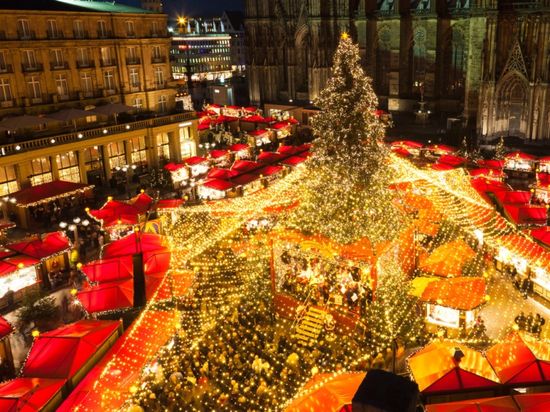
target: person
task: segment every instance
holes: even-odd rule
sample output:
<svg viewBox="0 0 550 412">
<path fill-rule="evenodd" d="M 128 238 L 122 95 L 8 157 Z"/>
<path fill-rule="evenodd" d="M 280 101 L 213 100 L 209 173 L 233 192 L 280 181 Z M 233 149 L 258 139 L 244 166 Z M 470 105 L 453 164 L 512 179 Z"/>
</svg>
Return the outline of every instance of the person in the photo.
<svg viewBox="0 0 550 412">
<path fill-rule="evenodd" d="M 528 298 L 529 290 L 529 278 L 524 278 L 521 282 L 520 291 L 524 299 L 526 299 Z"/>
<path fill-rule="evenodd" d="M 533 332 L 534 318 L 533 313 L 532 315 L 531 311 L 527 317 L 525 325 L 525 330 L 532 333 Z"/>
<path fill-rule="evenodd" d="M 533 333 L 539 338 L 542 331 L 542 328 L 545 323 L 545 319 L 539 314 L 537 313 L 534 320 L 533 329 Z"/>
<path fill-rule="evenodd" d="M 515 318 L 515 322 L 518 326 L 519 330 L 525 330 L 526 325 L 526 321 L 527 319 L 523 311 Z"/>
</svg>

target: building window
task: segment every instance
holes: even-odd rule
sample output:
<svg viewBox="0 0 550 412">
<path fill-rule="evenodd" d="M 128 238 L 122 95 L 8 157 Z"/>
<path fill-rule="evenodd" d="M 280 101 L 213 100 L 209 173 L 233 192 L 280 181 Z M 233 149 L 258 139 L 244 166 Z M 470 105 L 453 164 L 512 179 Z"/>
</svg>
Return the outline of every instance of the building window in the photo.
<svg viewBox="0 0 550 412">
<path fill-rule="evenodd" d="M 12 100 L 12 96 L 11 87 L 9 80 L 7 79 L 2 78 L 1 80 L 0 78 L 0 101 L 4 102 L 6 101 L 10 101 Z"/>
<path fill-rule="evenodd" d="M 8 66 L 7 62 L 6 53 L 5 51 L 0 51 L 0 72 L 8 72 Z"/>
<path fill-rule="evenodd" d="M 112 52 L 110 47 L 101 47 L 100 51 L 101 55 L 101 61 L 103 66 L 109 66 L 114 65 L 114 60 L 112 57 Z"/>
<path fill-rule="evenodd" d="M 126 32 L 128 37 L 134 37 L 135 35 L 134 21 L 126 21 Z"/>
<path fill-rule="evenodd" d="M 60 155 L 56 155 L 56 162 L 58 169 L 59 180 L 68 181 L 78 183 L 82 182 L 81 181 L 80 171 L 79 168 L 77 155 L 74 151 L 70 151 L 65 154 Z"/>
<path fill-rule="evenodd" d="M 41 98 L 41 89 L 40 80 L 38 76 L 32 76 L 28 78 L 27 83 L 28 87 L 28 91 L 30 98 L 34 99 L 38 99 Z"/>
<path fill-rule="evenodd" d="M 127 60 L 128 60 L 127 64 L 139 64 L 139 59 L 137 53 L 137 48 L 135 47 L 128 47 L 127 50 Z"/>
<path fill-rule="evenodd" d="M 57 92 L 61 99 L 68 99 L 69 95 L 68 85 L 66 76 L 63 74 L 59 74 L 58 76 L 57 74 L 55 79 Z"/>
<path fill-rule="evenodd" d="M 77 65 L 80 67 L 88 67 L 90 64 L 89 54 L 87 48 L 78 48 L 77 51 Z"/>
<path fill-rule="evenodd" d="M 115 92 L 114 75 L 112 69 L 104 72 L 104 86 L 106 90 L 110 92 Z"/>
<path fill-rule="evenodd" d="M 47 37 L 51 39 L 56 39 L 61 37 L 60 33 L 58 29 L 57 22 L 56 20 L 50 19 L 51 20 L 47 20 Z"/>
<path fill-rule="evenodd" d="M 98 146 L 87 148 L 84 151 L 84 162 L 86 171 L 94 171 L 99 170 L 103 175 L 103 158 L 100 150 Z"/>
<path fill-rule="evenodd" d="M 75 38 L 84 38 L 85 36 L 84 26 L 82 21 L 80 20 L 76 20 L 74 21 L 73 22 L 73 33 Z"/>
<path fill-rule="evenodd" d="M 157 136 L 157 154 L 159 159 L 164 163 L 168 162 L 170 158 L 170 154 L 169 137 L 167 133 L 159 133 Z"/>
<path fill-rule="evenodd" d="M 107 150 L 109 158 L 109 164 L 111 169 L 120 168 L 126 165 L 126 154 L 123 140 L 119 142 L 112 142 L 107 145 Z"/>
<path fill-rule="evenodd" d="M 6 196 L 19 190 L 19 185 L 17 181 L 15 166 L 6 166 L 4 167 L 0 167 L 0 196 Z"/>
<path fill-rule="evenodd" d="M 91 95 L 93 92 L 93 85 L 92 78 L 89 73 L 85 72 L 81 74 L 81 86 L 82 90 L 85 94 L 87 96 Z"/>
<path fill-rule="evenodd" d="M 163 68 L 161 67 L 156 67 L 155 70 L 155 85 L 157 88 L 165 86 L 164 85 L 164 75 Z"/>
<path fill-rule="evenodd" d="M 163 95 L 161 95 L 158 100 L 157 111 L 162 113 L 167 111 L 167 97 Z"/>
<path fill-rule="evenodd" d="M 143 108 L 143 99 L 141 98 L 134 98 L 132 106 L 137 109 L 140 110 Z"/>
<path fill-rule="evenodd" d="M 161 59 L 161 47 L 157 45 L 152 47 L 152 57 L 157 61 Z"/>
<path fill-rule="evenodd" d="M 180 127 L 179 132 L 180 142 L 181 158 L 184 159 L 194 156 L 196 152 L 195 142 L 190 139 L 190 127 Z"/>
<path fill-rule="evenodd" d="M 31 160 L 31 166 L 32 174 L 30 178 L 31 185 L 34 186 L 50 182 L 53 180 L 51 169 L 51 162 L 49 157 L 42 157 L 40 158 L 36 158 Z"/>
<path fill-rule="evenodd" d="M 98 37 L 103 38 L 107 37 L 107 26 L 105 21 L 101 20 L 100 19 L 97 23 L 98 35 Z"/>
<path fill-rule="evenodd" d="M 20 39 L 27 39 L 31 38 L 31 33 L 30 29 L 29 20 L 24 19 L 20 19 L 17 23 L 18 35 Z"/>
<path fill-rule="evenodd" d="M 24 69 L 36 69 L 37 65 L 36 58 L 34 50 L 24 50 L 23 53 L 23 63 Z"/>
<path fill-rule="evenodd" d="M 133 88 L 138 88 L 140 84 L 139 74 L 139 70 L 136 68 L 130 68 L 129 71 L 129 76 L 130 86 Z"/>
<path fill-rule="evenodd" d="M 129 148 L 131 151 L 131 163 L 138 165 L 143 165 L 147 164 L 147 157 L 145 139 L 144 135 L 139 137 L 136 137 L 129 140 Z"/>
<path fill-rule="evenodd" d="M 54 68 L 63 68 L 65 64 L 65 62 L 62 49 L 54 49 L 53 51 L 52 49 L 52 54 L 53 64 Z"/>
<path fill-rule="evenodd" d="M 159 31 L 159 26 L 157 21 L 153 21 L 152 24 L 152 35 L 154 36 L 158 36 L 160 34 Z"/>
</svg>

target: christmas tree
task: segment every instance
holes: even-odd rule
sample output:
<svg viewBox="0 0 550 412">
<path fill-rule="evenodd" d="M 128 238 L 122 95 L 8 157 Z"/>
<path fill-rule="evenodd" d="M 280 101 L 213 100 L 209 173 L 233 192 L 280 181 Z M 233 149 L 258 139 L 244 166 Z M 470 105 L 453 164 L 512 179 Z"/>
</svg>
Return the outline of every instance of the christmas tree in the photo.
<svg viewBox="0 0 550 412">
<path fill-rule="evenodd" d="M 494 154 L 495 159 L 500 160 L 504 159 L 506 152 L 505 146 L 504 143 L 504 138 L 501 136 L 499 140 L 496 145 L 495 150 L 495 156 Z"/>
<path fill-rule="evenodd" d="M 300 206 L 291 218 L 291 224 L 302 231 L 322 234 L 342 243 L 349 243 L 366 236 L 375 242 L 392 236 L 390 227 L 397 227 L 397 217 L 388 188 L 391 173 L 388 164 L 388 152 L 382 141 L 385 133 L 385 126 L 376 114 L 378 99 L 372 88 L 371 79 L 366 76 L 360 64 L 359 48 L 345 32 L 335 53 L 331 76 L 316 102 L 323 111 L 312 119 L 312 128 L 316 137 L 312 149 L 313 155 L 307 166 L 306 176 L 300 189 L 302 195 Z"/>
</svg>

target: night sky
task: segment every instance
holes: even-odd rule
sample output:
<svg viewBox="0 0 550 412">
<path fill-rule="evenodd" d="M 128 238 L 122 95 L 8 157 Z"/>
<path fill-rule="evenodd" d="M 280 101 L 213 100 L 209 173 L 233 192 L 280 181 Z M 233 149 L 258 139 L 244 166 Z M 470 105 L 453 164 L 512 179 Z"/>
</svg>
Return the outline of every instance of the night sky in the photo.
<svg viewBox="0 0 550 412">
<path fill-rule="evenodd" d="M 224 10 L 243 10 L 243 0 L 164 0 L 164 9 L 167 14 L 172 15 L 179 14 L 177 15 L 201 16 L 220 16 Z M 117 0 L 118 2 L 137 6 L 140 6 L 140 0 Z"/>
</svg>

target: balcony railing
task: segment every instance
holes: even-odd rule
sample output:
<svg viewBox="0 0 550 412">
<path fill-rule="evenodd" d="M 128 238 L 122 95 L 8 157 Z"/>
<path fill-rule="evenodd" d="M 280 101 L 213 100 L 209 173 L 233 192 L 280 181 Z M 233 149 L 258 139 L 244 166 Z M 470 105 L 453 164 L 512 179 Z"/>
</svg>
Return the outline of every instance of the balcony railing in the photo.
<svg viewBox="0 0 550 412">
<path fill-rule="evenodd" d="M 126 58 L 126 64 L 129 65 L 137 65 L 141 64 L 141 61 L 139 57 L 134 57 L 130 58 Z"/>
<path fill-rule="evenodd" d="M 36 39 L 36 33 L 33 31 L 26 31 L 18 30 L 18 39 L 23 40 L 31 40 Z"/>
<path fill-rule="evenodd" d="M 13 73 L 13 68 L 11 64 L 4 64 L 6 65 L 0 66 L 0 73 Z"/>
<path fill-rule="evenodd" d="M 77 68 L 88 68 L 93 67 L 95 66 L 95 62 L 93 60 L 81 61 L 77 60 Z"/>
<path fill-rule="evenodd" d="M 65 61 L 66 62 L 51 62 L 50 65 L 50 70 L 65 70 L 69 69 L 69 63 Z"/>
<path fill-rule="evenodd" d="M 166 60 L 166 56 L 152 56 L 151 61 L 151 63 L 155 64 L 162 63 L 166 63 L 167 59 Z"/>
<path fill-rule="evenodd" d="M 41 63 L 27 64 L 23 63 L 25 64 L 22 64 L 22 71 L 25 72 L 34 72 L 43 71 L 43 64 Z"/>
<path fill-rule="evenodd" d="M 88 31 L 73 31 L 73 35 L 75 39 L 88 39 L 90 38 L 89 33 Z"/>
<path fill-rule="evenodd" d="M 63 31 L 59 30 L 47 30 L 47 38 L 51 40 L 52 39 L 64 39 L 64 35 Z"/>
<path fill-rule="evenodd" d="M 181 113 L 156 117 L 140 121 L 125 123 L 120 123 L 116 125 L 79 131 L 72 133 L 58 135 L 49 133 L 48 137 L 43 137 L 21 142 L 0 145 L 0 155 L 7 156 L 29 151 L 50 147 L 53 145 L 63 145 L 81 141 L 84 139 L 91 139 L 128 132 L 130 130 L 157 127 L 169 124 L 190 121 L 196 119 L 196 112 Z M 52 144 L 52 137 L 54 137 L 55 143 Z"/>
<path fill-rule="evenodd" d="M 101 59 L 100 62 L 101 66 L 104 67 L 115 66 L 116 64 L 116 63 L 115 59 Z"/>
</svg>

